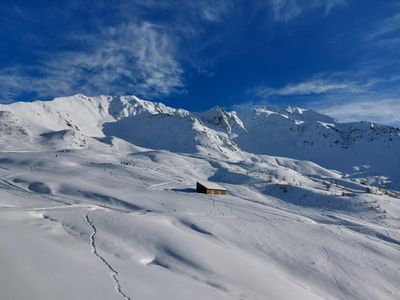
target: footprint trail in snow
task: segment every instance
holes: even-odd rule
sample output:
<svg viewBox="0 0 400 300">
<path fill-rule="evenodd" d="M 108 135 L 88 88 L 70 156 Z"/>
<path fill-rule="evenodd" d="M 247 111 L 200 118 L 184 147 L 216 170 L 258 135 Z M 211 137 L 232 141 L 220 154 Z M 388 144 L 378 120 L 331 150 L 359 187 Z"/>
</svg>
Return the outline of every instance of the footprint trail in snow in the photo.
<svg viewBox="0 0 400 300">
<path fill-rule="evenodd" d="M 122 289 L 121 285 L 117 277 L 118 276 L 118 272 L 107 262 L 107 260 L 98 253 L 95 242 L 95 236 L 97 232 L 97 230 L 93 222 L 89 217 L 87 213 L 83 216 L 85 217 L 85 221 L 87 224 L 92 230 L 92 232 L 90 236 L 90 244 L 92 249 L 92 253 L 98 257 L 101 261 L 111 272 L 111 276 L 113 279 L 115 283 L 115 288 L 120 296 L 125 299 L 128 300 L 133 300 L 123 292 Z"/>
</svg>

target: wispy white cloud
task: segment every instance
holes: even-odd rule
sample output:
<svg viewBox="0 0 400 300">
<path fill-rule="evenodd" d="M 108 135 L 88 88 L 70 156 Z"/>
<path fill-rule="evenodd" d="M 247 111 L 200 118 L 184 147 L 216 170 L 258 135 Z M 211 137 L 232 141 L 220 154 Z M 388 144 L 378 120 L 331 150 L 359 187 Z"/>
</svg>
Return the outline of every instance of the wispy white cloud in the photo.
<svg viewBox="0 0 400 300">
<path fill-rule="evenodd" d="M 326 0 L 324 4 L 325 6 L 325 15 L 328 15 L 332 9 L 333 9 L 336 7 L 340 7 L 340 6 L 344 7 L 348 5 L 350 1 L 351 0 Z"/>
<path fill-rule="evenodd" d="M 274 19 L 278 21 L 282 21 L 286 22 L 296 17 L 301 14 L 302 10 L 302 8 L 298 3 L 296 0 L 272 0 L 270 3 L 272 12 Z"/>
<path fill-rule="evenodd" d="M 368 34 L 367 39 L 369 40 L 373 40 L 382 38 L 384 39 L 389 35 L 394 33 L 400 31 L 400 13 L 398 13 L 388 18 L 376 25 L 377 28 L 373 30 Z"/>
<path fill-rule="evenodd" d="M 197 53 L 207 52 L 207 47 L 212 47 L 224 40 L 234 39 L 234 29 L 221 26 L 219 31 L 198 43 L 196 49 L 187 45 L 202 34 L 204 24 L 215 24 L 242 16 L 246 1 L 240 0 L 168 1 L 145 0 L 117 1 L 111 10 L 107 1 L 96 0 L 96 8 L 100 13 L 108 16 L 108 22 L 96 17 L 84 24 L 89 24 L 90 30 L 72 33 L 60 39 L 69 49 L 53 47 L 48 51 L 34 52 L 35 60 L 31 65 L 23 65 L 0 69 L 0 100 L 20 99 L 21 95 L 33 94 L 39 97 L 48 97 L 78 93 L 94 94 L 119 93 L 133 93 L 150 97 L 161 97 L 176 93 L 185 93 L 185 77 L 189 69 L 206 74 L 213 74 L 211 67 L 218 56 L 230 51 L 229 47 L 221 47 L 220 51 L 204 58 Z M 272 20 L 287 22 L 309 10 L 318 8 L 327 14 L 335 7 L 345 4 L 350 0 L 256 0 L 261 5 L 254 5 L 255 10 L 260 9 L 272 16 Z M 79 11 L 87 12 L 91 5 L 76 1 L 71 1 L 73 9 L 67 9 L 53 8 L 39 13 L 49 15 L 54 19 Z M 37 18 L 30 19 L 31 13 L 17 10 L 16 17 L 10 16 L 8 22 L 9 28 L 14 28 L 14 20 L 23 17 L 26 23 L 34 22 L 35 26 L 39 23 Z M 327 83 L 315 82 L 314 90 L 327 88 Z M 45 31 L 50 32 L 53 39 L 57 31 L 45 25 Z M 33 46 L 38 47 L 49 42 L 49 40 L 38 40 Z M 154 18 L 154 14 L 159 14 L 167 18 Z M 299 86 L 298 90 L 307 90 L 306 86 Z M 297 88 L 293 87 L 286 87 L 286 92 Z M 279 91 L 268 91 L 271 95 Z"/>
<path fill-rule="evenodd" d="M 400 77 L 396 75 L 384 77 L 373 77 L 370 70 L 363 69 L 349 73 L 341 73 L 321 74 L 315 75 L 312 79 L 293 84 L 288 84 L 280 88 L 260 87 L 248 91 L 248 95 L 253 96 L 253 102 L 245 103 L 272 104 L 292 103 L 293 100 L 301 106 L 315 110 L 334 117 L 343 122 L 366 120 L 400 127 L 400 99 L 398 96 L 400 93 L 400 88 L 396 88 L 400 82 Z"/>
<path fill-rule="evenodd" d="M 266 86 L 257 87 L 249 92 L 263 99 L 267 99 L 274 96 L 287 96 L 310 95 L 314 95 L 330 93 L 341 91 L 353 92 L 360 91 L 360 87 L 356 83 L 352 82 L 338 82 L 332 81 L 325 79 L 312 79 L 310 80 L 293 84 L 288 84 L 283 87 L 279 88 L 274 88 Z"/>
<path fill-rule="evenodd" d="M 267 2 L 271 10 L 273 16 L 276 21 L 288 22 L 306 12 L 312 10 L 319 9 L 323 9 L 325 16 L 329 14 L 331 10 L 337 6 L 344 6 L 348 4 L 349 0 L 272 0 Z"/>
<path fill-rule="evenodd" d="M 232 1 L 222 0 L 216 3 L 211 0 L 197 2 L 187 1 L 160 1 L 152 0 L 116 1 L 111 10 L 107 1 L 96 0 L 96 10 L 113 19 L 103 20 L 96 17 L 92 20 L 84 20 L 93 27 L 89 30 L 74 31 L 63 36 L 62 41 L 70 50 L 56 48 L 48 51 L 35 52 L 37 60 L 33 65 L 23 65 L 0 69 L 0 100 L 4 102 L 13 99 L 21 99 L 21 95 L 33 94 L 39 97 L 50 97 L 78 93 L 94 94 L 119 93 L 128 93 L 157 98 L 176 93 L 185 93 L 185 65 L 197 64 L 180 48 L 183 40 L 189 40 L 201 35 L 203 24 L 221 22 L 234 6 Z M 29 18 L 29 11 L 22 11 L 17 6 L 9 9 L 11 15 L 8 21 L 11 29 L 14 25 L 14 20 L 23 18 L 27 23 L 32 22 L 36 25 L 38 20 Z M 85 12 L 90 9 L 85 2 L 72 1 L 65 10 L 64 14 L 69 14 L 76 10 Z M 62 15 L 57 8 L 51 8 L 48 14 Z M 171 17 L 165 18 L 154 18 L 155 13 Z M 38 41 L 34 46 L 40 45 L 45 41 Z M 46 27 L 46 32 L 53 29 Z"/>
<path fill-rule="evenodd" d="M 380 50 L 388 51 L 393 50 L 397 53 L 397 50 L 400 46 L 400 15 L 399 10 L 400 6 L 398 2 L 396 7 L 394 5 L 393 10 L 398 12 L 385 19 L 377 21 L 372 24 L 372 28 L 368 32 L 364 34 L 364 42 L 366 47 L 376 47 Z"/>
<path fill-rule="evenodd" d="M 178 91 L 182 91 L 184 87 L 183 74 L 183 68 L 177 60 L 174 39 L 163 28 L 150 23 L 131 23 L 103 29 L 99 34 L 88 36 L 75 36 L 74 39 L 81 39 L 86 46 L 83 51 L 64 51 L 43 59 L 39 65 L 8 68 L 0 70 L 0 98 L 9 99 L 21 93 L 35 93 L 40 97 L 51 95 L 62 95 L 80 92 L 89 94 L 112 93 L 133 93 L 151 96 L 162 96 Z"/>
<path fill-rule="evenodd" d="M 207 3 L 207 1 L 200 1 L 198 5 L 202 2 L 205 5 L 200 5 L 199 10 L 200 15 L 202 19 L 208 22 L 213 23 L 219 22 L 222 20 L 230 13 L 234 6 L 234 1 L 217 1 L 219 2 L 214 1 L 211 3 Z"/>
<path fill-rule="evenodd" d="M 318 103 L 312 106 L 313 109 L 333 117 L 343 122 L 348 122 L 364 120 L 365 121 L 373 121 L 379 123 L 400 127 L 400 98 L 378 99 L 365 100 L 342 103 L 333 102 L 327 103 Z"/>
</svg>

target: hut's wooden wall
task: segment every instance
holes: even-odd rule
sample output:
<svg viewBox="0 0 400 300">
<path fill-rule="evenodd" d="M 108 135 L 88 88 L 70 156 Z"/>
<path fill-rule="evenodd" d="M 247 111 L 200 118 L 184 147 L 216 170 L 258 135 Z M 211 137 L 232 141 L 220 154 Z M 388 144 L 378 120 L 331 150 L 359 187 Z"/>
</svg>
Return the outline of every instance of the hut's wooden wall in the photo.
<svg viewBox="0 0 400 300">
<path fill-rule="evenodd" d="M 225 195 L 226 193 L 226 191 L 224 190 L 212 189 L 208 189 L 202 185 L 198 183 L 196 185 L 196 191 L 200 193 L 208 194 L 219 195 Z"/>
<path fill-rule="evenodd" d="M 226 193 L 226 191 L 224 190 L 218 190 L 212 189 L 208 189 L 207 192 L 207 194 L 221 195 L 225 195 Z"/>
</svg>

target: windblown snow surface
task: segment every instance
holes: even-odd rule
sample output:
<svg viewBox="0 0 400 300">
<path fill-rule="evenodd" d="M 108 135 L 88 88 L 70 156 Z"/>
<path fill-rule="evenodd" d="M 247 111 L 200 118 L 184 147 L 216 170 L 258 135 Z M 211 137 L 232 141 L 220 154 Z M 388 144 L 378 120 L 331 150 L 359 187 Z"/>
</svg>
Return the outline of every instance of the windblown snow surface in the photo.
<svg viewBox="0 0 400 300">
<path fill-rule="evenodd" d="M 369 122 L 342 124 L 316 112 L 292 108 L 257 107 L 229 113 L 219 107 L 203 113 L 194 113 L 139 99 L 133 96 L 113 97 L 108 96 L 92 97 L 77 95 L 45 102 L 21 103 L 0 105 L 0 299 L 8 299 L 263 299 L 400 299 L 400 133 L 398 129 Z M 216 196 L 194 193 L 195 180 L 215 182 L 228 189 L 228 196 Z"/>
</svg>

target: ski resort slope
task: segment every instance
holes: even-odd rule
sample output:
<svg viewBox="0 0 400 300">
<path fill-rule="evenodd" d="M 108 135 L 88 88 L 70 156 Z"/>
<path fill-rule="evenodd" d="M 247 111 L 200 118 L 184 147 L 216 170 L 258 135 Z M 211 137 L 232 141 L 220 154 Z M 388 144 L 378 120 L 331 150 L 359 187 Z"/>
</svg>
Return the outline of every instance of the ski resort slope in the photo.
<svg viewBox="0 0 400 300">
<path fill-rule="evenodd" d="M 138 99 L 101 97 L 93 99 L 80 96 L 48 102 L 19 103 L 1 107 L 0 200 L 0 299 L 366 299 L 400 299 L 400 200 L 395 190 L 366 184 L 368 178 L 354 178 L 340 171 L 327 168 L 310 161 L 245 152 L 234 140 L 251 129 L 248 122 L 238 123 L 240 114 L 229 113 L 227 123 L 214 114 L 194 114 Z M 194 191 L 196 179 L 216 182 L 228 189 L 228 196 L 200 195 Z M 152 139 L 142 132 L 155 122 L 161 131 L 169 127 L 174 134 L 170 139 L 157 139 L 157 130 L 150 132 L 156 136 Z"/>
</svg>

